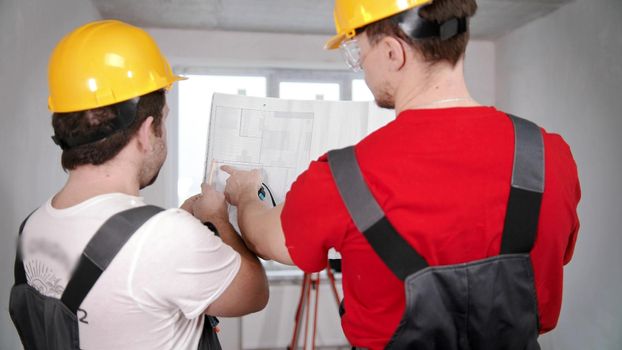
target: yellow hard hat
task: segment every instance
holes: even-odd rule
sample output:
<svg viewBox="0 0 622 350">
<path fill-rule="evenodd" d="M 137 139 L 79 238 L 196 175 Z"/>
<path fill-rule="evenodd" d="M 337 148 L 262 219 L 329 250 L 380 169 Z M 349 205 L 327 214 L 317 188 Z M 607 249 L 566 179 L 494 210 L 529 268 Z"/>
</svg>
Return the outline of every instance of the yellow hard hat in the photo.
<svg viewBox="0 0 622 350">
<path fill-rule="evenodd" d="M 101 107 L 132 99 L 163 88 L 167 88 L 175 82 L 186 78 L 174 75 L 169 64 L 150 35 L 141 29 L 117 20 L 102 20 L 89 23 L 76 29 L 61 40 L 53 51 L 49 61 L 48 72 L 49 93 L 48 106 L 52 112 L 73 112 Z"/>
<path fill-rule="evenodd" d="M 334 18 L 337 35 L 334 36 L 326 42 L 325 49 L 333 49 L 338 48 L 343 41 L 353 38 L 356 34 L 356 30 L 364 26 L 418 6 L 426 5 L 434 0 L 335 0 L 334 14 Z"/>
</svg>

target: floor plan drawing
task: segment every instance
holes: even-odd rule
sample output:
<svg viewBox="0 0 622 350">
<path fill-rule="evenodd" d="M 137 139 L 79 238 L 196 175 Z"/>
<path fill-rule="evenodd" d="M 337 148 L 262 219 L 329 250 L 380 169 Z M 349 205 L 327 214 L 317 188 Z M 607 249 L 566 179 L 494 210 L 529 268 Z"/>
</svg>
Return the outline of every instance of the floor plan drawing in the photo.
<svg viewBox="0 0 622 350">
<path fill-rule="evenodd" d="M 264 173 L 264 181 L 268 183 L 277 200 L 282 201 L 284 194 L 300 172 L 308 165 L 313 127 L 314 114 L 307 112 L 291 112 L 260 110 L 233 107 L 215 106 L 210 136 L 211 145 L 208 149 L 209 168 L 206 172 L 207 179 L 216 180 L 216 184 L 222 184 L 226 176 L 220 169 L 220 165 L 230 165 L 243 169 L 260 168 Z"/>
<path fill-rule="evenodd" d="M 311 162 L 329 150 L 348 146 L 358 142 L 370 132 L 370 125 L 375 126 L 369 119 L 369 114 L 377 112 L 370 102 L 336 101 L 303 101 L 272 98 L 264 98 L 214 93 L 212 100 L 205 163 L 204 181 L 214 185 L 217 190 L 223 190 L 228 175 L 219 168 L 223 165 L 229 165 L 245 170 L 257 168 L 262 170 L 265 182 L 272 192 L 277 203 L 281 203 L 292 184 L 301 173 L 306 170 Z"/>
</svg>

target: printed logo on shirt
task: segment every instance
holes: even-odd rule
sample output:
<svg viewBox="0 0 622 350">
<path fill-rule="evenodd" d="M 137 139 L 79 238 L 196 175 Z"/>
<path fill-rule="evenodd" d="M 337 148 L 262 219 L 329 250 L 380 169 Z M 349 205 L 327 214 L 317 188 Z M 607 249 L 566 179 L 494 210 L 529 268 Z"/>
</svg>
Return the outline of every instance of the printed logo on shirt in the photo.
<svg viewBox="0 0 622 350">
<path fill-rule="evenodd" d="M 64 290 L 64 286 L 60 284 L 60 278 L 57 278 L 50 268 L 48 268 L 45 264 L 38 260 L 32 260 L 25 263 L 25 270 L 28 277 L 28 283 L 40 293 L 44 295 L 60 298 Z"/>
</svg>

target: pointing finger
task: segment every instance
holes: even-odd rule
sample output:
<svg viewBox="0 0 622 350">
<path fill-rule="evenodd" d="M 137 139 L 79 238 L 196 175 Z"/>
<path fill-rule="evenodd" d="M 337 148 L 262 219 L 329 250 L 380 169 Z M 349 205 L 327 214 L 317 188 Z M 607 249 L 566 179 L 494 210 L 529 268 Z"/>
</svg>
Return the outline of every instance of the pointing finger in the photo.
<svg viewBox="0 0 622 350">
<path fill-rule="evenodd" d="M 231 175 L 238 170 L 235 167 L 227 165 L 223 165 L 222 167 L 221 165 L 221 170 L 222 170 Z"/>
</svg>

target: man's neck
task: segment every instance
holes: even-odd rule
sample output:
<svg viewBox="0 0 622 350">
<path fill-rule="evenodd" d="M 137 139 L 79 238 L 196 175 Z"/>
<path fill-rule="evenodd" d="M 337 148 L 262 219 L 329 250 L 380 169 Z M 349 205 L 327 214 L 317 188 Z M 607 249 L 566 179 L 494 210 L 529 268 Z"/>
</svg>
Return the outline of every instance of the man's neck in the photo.
<svg viewBox="0 0 622 350">
<path fill-rule="evenodd" d="M 440 64 L 429 68 L 415 67 L 411 71 L 406 73 L 404 78 L 396 90 L 395 99 L 395 110 L 398 115 L 405 110 L 414 109 L 429 109 L 478 106 L 481 105 L 472 99 L 465 83 L 463 69 L 463 61 L 460 61 L 454 68 L 447 64 Z"/>
<path fill-rule="evenodd" d="M 91 198 L 99 195 L 111 193 L 122 193 L 135 196 L 139 195 L 139 184 L 136 176 L 126 168 L 104 165 L 97 166 L 91 165 L 83 165 L 73 170 L 69 171 L 69 177 L 64 187 L 56 194 L 52 200 L 52 206 L 58 209 L 62 209 L 74 206 Z"/>
</svg>

